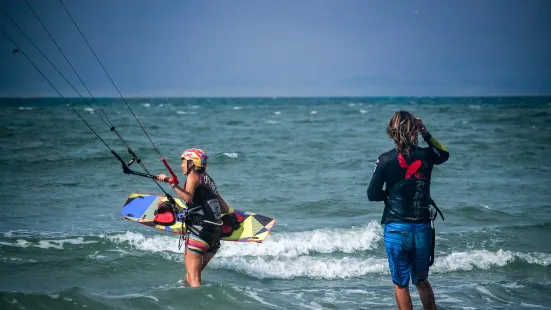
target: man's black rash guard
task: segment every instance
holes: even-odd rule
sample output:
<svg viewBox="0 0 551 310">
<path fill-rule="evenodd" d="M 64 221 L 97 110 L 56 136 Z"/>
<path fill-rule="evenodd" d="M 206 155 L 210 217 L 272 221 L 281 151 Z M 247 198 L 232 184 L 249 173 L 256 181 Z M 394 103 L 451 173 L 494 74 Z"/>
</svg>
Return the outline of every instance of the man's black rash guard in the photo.
<svg viewBox="0 0 551 310">
<path fill-rule="evenodd" d="M 429 147 L 416 147 L 410 152 L 410 156 L 405 155 L 401 156 L 397 150 L 393 149 L 380 155 L 376 163 L 373 175 L 367 190 L 367 194 L 369 201 L 384 201 L 387 196 L 386 192 L 383 188 L 386 182 L 386 190 L 390 189 L 397 183 L 405 179 L 407 170 L 400 161 L 400 156 L 407 164 L 411 164 L 416 161 L 421 161 L 421 166 L 417 171 L 416 176 L 428 179 L 430 181 L 433 166 L 441 164 L 447 161 L 449 157 L 449 153 L 445 147 L 429 134 L 423 137 Z"/>
</svg>

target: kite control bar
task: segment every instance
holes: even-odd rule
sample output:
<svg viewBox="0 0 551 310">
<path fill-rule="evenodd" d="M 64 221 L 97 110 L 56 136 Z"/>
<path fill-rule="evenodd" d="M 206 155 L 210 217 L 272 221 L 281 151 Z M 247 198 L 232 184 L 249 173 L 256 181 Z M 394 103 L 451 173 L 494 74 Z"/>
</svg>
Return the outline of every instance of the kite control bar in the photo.
<svg viewBox="0 0 551 310">
<path fill-rule="evenodd" d="M 135 162 L 140 163 L 140 159 L 137 158 L 133 151 L 130 148 L 129 151 L 133 156 L 132 161 L 131 159 L 127 165 L 124 161 L 115 151 L 111 150 L 112 154 L 119 160 L 122 166 L 123 173 L 135 175 L 149 178 L 153 179 L 157 179 L 157 176 L 152 174 L 135 171 L 130 169 L 129 166 Z M 172 177 L 170 178 L 166 178 L 162 181 L 168 182 L 176 185 L 180 183 L 177 177 L 172 169 L 164 158 L 162 158 L 162 162 L 169 171 Z"/>
<path fill-rule="evenodd" d="M 127 165 L 124 161 L 116 152 L 112 150 L 112 154 L 121 162 L 123 173 L 135 175 L 149 178 L 156 179 L 156 176 L 148 173 L 144 173 L 131 170 L 129 167 L 136 159 L 136 157 L 134 157 Z M 139 163 L 140 161 L 138 158 L 137 162 Z"/>
</svg>

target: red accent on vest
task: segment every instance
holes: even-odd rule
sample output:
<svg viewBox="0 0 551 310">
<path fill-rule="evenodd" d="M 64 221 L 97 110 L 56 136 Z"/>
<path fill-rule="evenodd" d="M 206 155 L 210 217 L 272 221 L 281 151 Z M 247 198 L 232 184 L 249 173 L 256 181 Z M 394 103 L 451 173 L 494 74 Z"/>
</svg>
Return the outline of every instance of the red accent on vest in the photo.
<svg viewBox="0 0 551 310">
<path fill-rule="evenodd" d="M 408 164 L 404 157 L 400 153 L 398 156 L 399 164 L 403 169 L 407 169 L 406 172 L 405 179 L 408 179 L 414 176 L 417 178 L 423 178 L 422 174 L 418 173 L 418 171 L 422 165 L 422 161 L 418 160 L 414 161 L 412 164 Z"/>
</svg>

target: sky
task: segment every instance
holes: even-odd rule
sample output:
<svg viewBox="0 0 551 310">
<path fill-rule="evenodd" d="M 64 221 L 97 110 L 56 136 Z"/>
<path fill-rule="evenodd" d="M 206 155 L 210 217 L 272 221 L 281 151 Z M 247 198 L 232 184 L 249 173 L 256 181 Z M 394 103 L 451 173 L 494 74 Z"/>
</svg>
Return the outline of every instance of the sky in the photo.
<svg viewBox="0 0 551 310">
<path fill-rule="evenodd" d="M 62 0 L 119 89 L 125 97 L 152 97 L 315 96 L 482 96 L 505 95 L 551 95 L 551 0 L 459 0 L 455 1 L 375 0 L 172 0 L 155 1 L 133 0 Z M 80 97 L 58 74 L 8 18 L 7 12 L 84 97 L 88 95 L 24 0 L 1 0 L 0 25 L 65 97 Z M 58 0 L 28 0 L 95 97 L 116 97 L 117 93 Z M 21 53 L 13 53 L 15 45 L 0 31 L 0 97 L 21 96 L 57 96 L 55 91 Z"/>
</svg>

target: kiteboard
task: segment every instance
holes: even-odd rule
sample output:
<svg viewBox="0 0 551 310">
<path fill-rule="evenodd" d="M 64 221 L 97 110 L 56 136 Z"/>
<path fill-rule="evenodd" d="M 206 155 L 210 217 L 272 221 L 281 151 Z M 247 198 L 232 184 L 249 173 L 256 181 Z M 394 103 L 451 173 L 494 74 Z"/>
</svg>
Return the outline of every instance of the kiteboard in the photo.
<svg viewBox="0 0 551 310">
<path fill-rule="evenodd" d="M 182 230 L 186 227 L 182 224 L 180 217 L 174 224 L 169 226 L 159 225 L 154 221 L 155 213 L 160 203 L 169 200 L 164 196 L 160 196 L 137 193 L 131 193 L 125 203 L 121 212 L 122 216 L 131 221 L 142 224 L 146 226 L 160 230 L 177 234 L 182 234 Z M 275 219 L 254 213 L 230 208 L 230 213 L 234 214 L 239 224 L 232 227 L 223 227 L 222 240 L 226 241 L 247 242 L 261 242 L 267 238 L 271 231 L 275 223 Z M 178 198 L 174 198 L 179 208 L 183 209 L 187 208 L 185 202 Z"/>
</svg>

